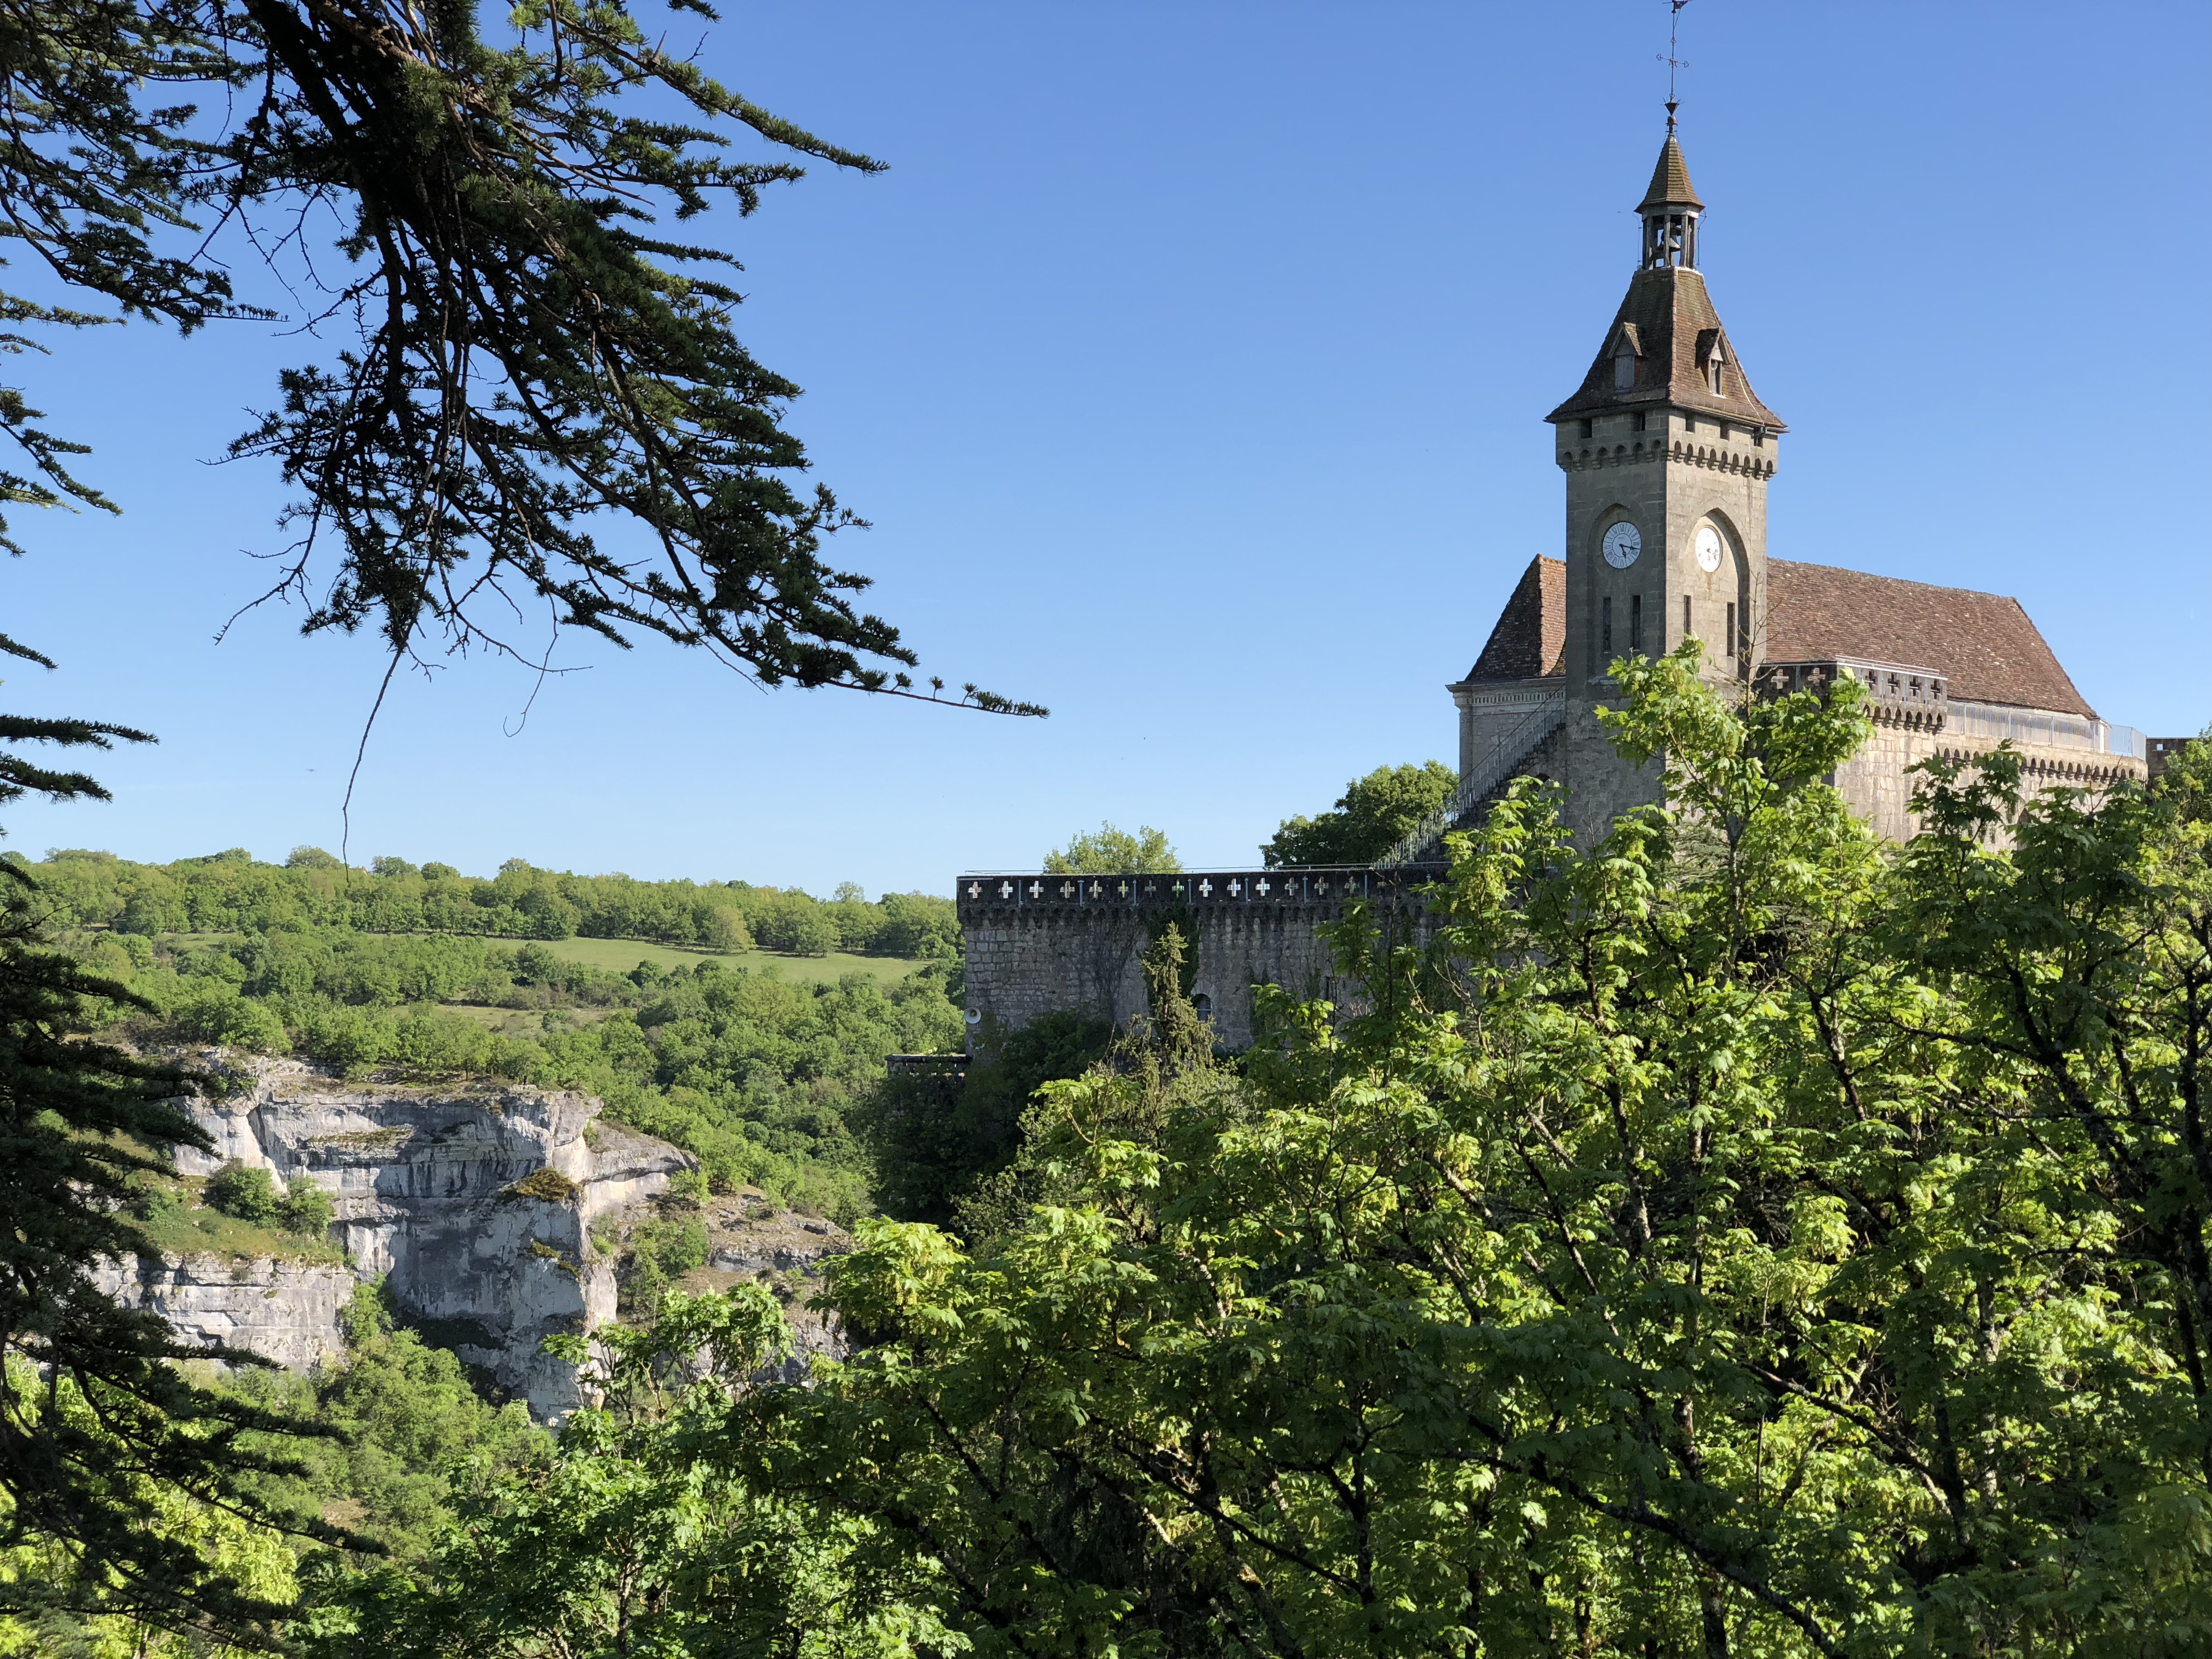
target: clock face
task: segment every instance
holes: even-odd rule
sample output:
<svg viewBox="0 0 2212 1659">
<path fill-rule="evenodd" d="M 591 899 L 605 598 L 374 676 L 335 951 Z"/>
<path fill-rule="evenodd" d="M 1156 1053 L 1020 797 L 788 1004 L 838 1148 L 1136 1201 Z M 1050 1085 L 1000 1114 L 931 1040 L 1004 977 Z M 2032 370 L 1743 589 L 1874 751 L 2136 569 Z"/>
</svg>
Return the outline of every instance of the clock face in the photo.
<svg viewBox="0 0 2212 1659">
<path fill-rule="evenodd" d="M 1695 556 L 1700 568 L 1709 573 L 1717 570 L 1723 558 L 1724 545 L 1722 537 L 1715 527 L 1708 524 L 1698 528 L 1694 543 Z"/>
<path fill-rule="evenodd" d="M 1626 568 L 1635 562 L 1641 551 L 1641 535 L 1632 523 L 1621 522 L 1611 526 L 1604 535 L 1601 545 L 1603 556 L 1607 563 L 1616 568 Z"/>
</svg>

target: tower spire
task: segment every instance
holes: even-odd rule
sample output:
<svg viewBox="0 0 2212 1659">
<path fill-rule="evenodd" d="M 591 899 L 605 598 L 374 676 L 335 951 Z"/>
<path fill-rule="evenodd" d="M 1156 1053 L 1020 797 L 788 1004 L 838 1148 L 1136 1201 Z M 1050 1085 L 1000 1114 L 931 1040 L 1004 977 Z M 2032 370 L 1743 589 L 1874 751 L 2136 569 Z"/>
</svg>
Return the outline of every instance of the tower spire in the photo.
<svg viewBox="0 0 2212 1659">
<path fill-rule="evenodd" d="M 1645 195 L 1638 210 L 1644 222 L 1642 269 L 1653 270 L 1675 266 L 1693 270 L 1697 264 L 1697 226 L 1704 206 L 1690 180 L 1683 152 L 1674 133 L 1670 104 L 1669 129 Z"/>
<path fill-rule="evenodd" d="M 1676 114 L 1679 106 L 1675 75 L 1679 70 L 1689 66 L 1687 61 L 1679 59 L 1677 40 L 1680 13 L 1690 0 L 1669 0 L 1670 9 L 1668 51 L 1659 58 L 1669 67 L 1668 94 L 1665 106 L 1668 112 L 1668 131 L 1671 138 L 1676 130 Z"/>
<path fill-rule="evenodd" d="M 1642 269 L 1696 268 L 1696 219 L 1703 206 L 1691 185 L 1676 137 L 1678 108 L 1677 72 L 1689 64 L 1679 58 L 1678 35 L 1680 14 L 1690 0 L 1670 0 L 1668 49 L 1659 59 L 1668 65 L 1667 137 L 1652 181 L 1638 210 L 1644 221 Z"/>
</svg>

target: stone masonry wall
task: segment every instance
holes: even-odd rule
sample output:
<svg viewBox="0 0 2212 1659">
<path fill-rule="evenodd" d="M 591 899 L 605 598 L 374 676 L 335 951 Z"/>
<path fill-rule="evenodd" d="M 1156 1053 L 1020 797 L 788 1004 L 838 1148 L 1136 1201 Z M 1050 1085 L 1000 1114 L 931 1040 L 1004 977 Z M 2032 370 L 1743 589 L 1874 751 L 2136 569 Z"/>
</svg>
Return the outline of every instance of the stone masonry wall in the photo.
<svg viewBox="0 0 2212 1659">
<path fill-rule="evenodd" d="M 1964 760 L 1992 751 L 1996 743 L 1887 721 L 1877 715 L 1875 732 L 1859 750 L 1832 775 L 1832 781 L 1853 809 L 1885 838 L 1901 842 L 1918 832 L 1922 823 L 1909 805 L 1918 777 L 1908 769 L 1935 756 Z M 2066 787 L 2102 791 L 2125 779 L 2145 780 L 2148 768 L 2142 760 L 2076 748 L 2014 744 L 2024 764 L 2023 785 L 2032 792 Z"/>
<path fill-rule="evenodd" d="M 1297 1000 L 1324 998 L 1347 1007 L 1357 989 L 1341 976 L 1322 928 L 1342 919 L 1353 902 L 1367 902 L 1382 926 L 1419 927 L 1419 887 L 1439 877 L 1441 866 L 1408 866 L 1397 870 L 1325 870 L 1206 872 L 1178 876 L 969 876 L 957 884 L 958 905 L 965 940 L 970 1051 L 988 1049 L 999 1036 L 1048 1012 L 1088 1010 L 1123 1026 L 1146 1009 L 1140 962 L 1143 951 L 1170 921 L 1195 940 L 1194 997 L 1206 998 L 1219 1043 L 1234 1050 L 1255 1039 L 1254 986 L 1279 985 Z"/>
</svg>

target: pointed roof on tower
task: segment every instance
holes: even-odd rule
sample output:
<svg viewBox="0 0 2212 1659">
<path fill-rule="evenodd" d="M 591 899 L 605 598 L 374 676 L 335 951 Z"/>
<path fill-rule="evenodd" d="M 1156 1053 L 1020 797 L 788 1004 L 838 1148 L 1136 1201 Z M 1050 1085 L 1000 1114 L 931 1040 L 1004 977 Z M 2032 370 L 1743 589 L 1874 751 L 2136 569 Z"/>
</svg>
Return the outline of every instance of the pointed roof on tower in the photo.
<svg viewBox="0 0 2212 1659">
<path fill-rule="evenodd" d="M 1679 205 L 1703 209 L 1704 204 L 1698 197 L 1690 180 L 1683 152 L 1670 127 L 1670 131 L 1663 145 L 1649 187 L 1638 210 L 1640 214 L 1658 207 Z"/>
<path fill-rule="evenodd" d="M 1670 117 L 1669 130 L 1638 214 L 1643 222 L 1643 258 L 1581 387 L 1546 417 L 1553 422 L 1610 410 L 1669 406 L 1779 432 L 1787 427 L 1753 390 L 1696 266 L 1698 224 L 1705 206 L 1692 187 Z"/>
</svg>

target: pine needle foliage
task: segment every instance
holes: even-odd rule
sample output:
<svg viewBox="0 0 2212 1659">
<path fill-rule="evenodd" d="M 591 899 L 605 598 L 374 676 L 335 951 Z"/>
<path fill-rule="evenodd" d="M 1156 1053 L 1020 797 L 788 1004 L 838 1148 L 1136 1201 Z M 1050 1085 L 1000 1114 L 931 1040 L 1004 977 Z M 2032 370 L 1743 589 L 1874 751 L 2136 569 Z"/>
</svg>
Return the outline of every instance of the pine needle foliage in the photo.
<svg viewBox="0 0 2212 1659">
<path fill-rule="evenodd" d="M 35 0 L 0 19 L 0 185 L 13 242 L 64 289 L 101 304 L 91 313 L 0 295 L 0 349 L 40 350 L 52 331 L 137 317 L 193 329 L 276 319 L 340 343 L 331 357 L 294 366 L 231 454 L 273 459 L 298 492 L 284 519 L 294 536 L 267 595 L 306 601 L 306 629 L 377 628 L 399 665 L 428 644 L 545 660 L 546 629 L 578 628 L 623 645 L 643 634 L 704 649 L 764 684 L 832 685 L 942 700 L 941 681 L 917 690 L 896 629 L 855 604 L 869 579 L 823 562 L 824 538 L 859 522 L 823 485 L 799 488 L 806 456 L 782 418 L 799 387 L 754 359 L 734 333 L 733 256 L 660 227 L 696 220 L 717 201 L 751 214 L 767 185 L 800 178 L 802 158 L 869 173 L 882 163 L 819 138 L 720 85 L 619 3 L 532 0 L 507 14 L 510 41 L 495 44 L 477 7 L 377 0 Z M 26 474 L 0 477 L 0 495 L 21 502 L 112 507 L 65 465 L 83 447 L 54 435 L 13 391 L 0 398 L 0 423 L 28 459 Z M 239 272 L 267 272 L 282 307 L 241 299 Z M 998 713 L 1044 712 L 969 686 L 958 701 Z M 738 134 L 763 154 L 729 155 Z"/>
</svg>

